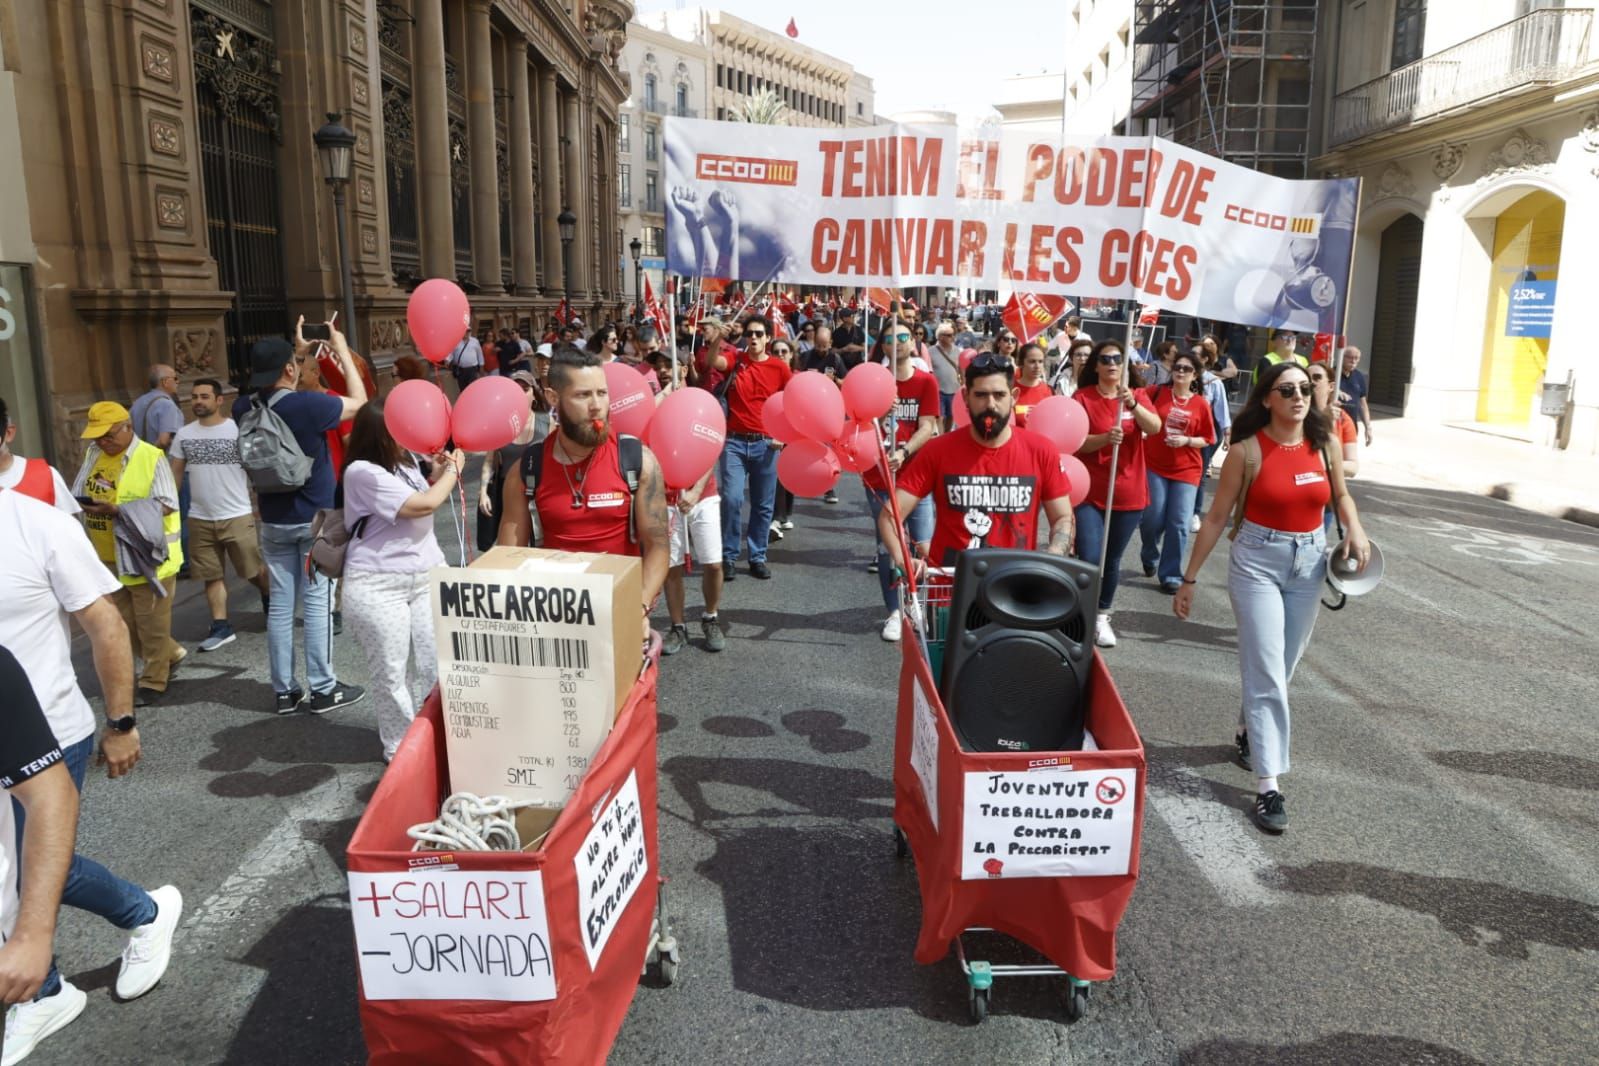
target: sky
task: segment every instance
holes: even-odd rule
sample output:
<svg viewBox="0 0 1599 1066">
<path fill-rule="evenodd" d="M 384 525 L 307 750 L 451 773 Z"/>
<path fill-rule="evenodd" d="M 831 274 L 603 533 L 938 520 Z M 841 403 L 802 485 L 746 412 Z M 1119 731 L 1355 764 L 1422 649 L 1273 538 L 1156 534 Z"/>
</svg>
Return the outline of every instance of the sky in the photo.
<svg viewBox="0 0 1599 1066">
<path fill-rule="evenodd" d="M 877 113 L 885 116 L 901 111 L 931 109 L 952 110 L 963 117 L 983 115 L 999 96 L 1000 83 L 1010 75 L 1061 69 L 1064 63 L 1066 12 L 1065 0 L 994 0 L 975 4 L 967 0 L 922 0 L 909 4 L 867 0 L 726 0 L 718 4 L 696 4 L 681 0 L 635 0 L 639 14 L 699 6 L 718 8 L 782 34 L 792 17 L 799 31 L 798 42 L 842 59 L 874 80 Z"/>
</svg>

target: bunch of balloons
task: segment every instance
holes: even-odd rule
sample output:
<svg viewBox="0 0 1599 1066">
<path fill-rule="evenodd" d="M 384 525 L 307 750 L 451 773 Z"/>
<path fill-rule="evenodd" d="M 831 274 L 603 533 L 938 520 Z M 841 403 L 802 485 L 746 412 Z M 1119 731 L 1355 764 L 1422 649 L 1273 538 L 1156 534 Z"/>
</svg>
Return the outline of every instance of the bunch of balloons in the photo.
<svg viewBox="0 0 1599 1066">
<path fill-rule="evenodd" d="M 768 434 L 785 445 L 777 464 L 778 477 L 786 489 L 801 497 L 817 497 L 834 487 L 843 469 L 859 473 L 876 465 L 881 457 L 881 442 L 873 421 L 889 413 L 898 395 L 893 372 L 881 364 L 863 363 L 848 371 L 841 388 L 820 371 L 808 371 L 793 376 L 783 392 L 768 398 L 763 409 L 763 427 Z"/>
</svg>

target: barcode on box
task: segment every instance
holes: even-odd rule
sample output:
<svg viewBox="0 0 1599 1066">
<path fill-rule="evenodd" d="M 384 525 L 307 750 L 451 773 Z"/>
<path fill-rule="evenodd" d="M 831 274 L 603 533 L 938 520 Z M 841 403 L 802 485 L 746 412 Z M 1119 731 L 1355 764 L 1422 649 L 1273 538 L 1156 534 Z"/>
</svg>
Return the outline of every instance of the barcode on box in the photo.
<svg viewBox="0 0 1599 1066">
<path fill-rule="evenodd" d="M 450 634 L 454 661 L 523 667 L 552 667 L 583 670 L 589 668 L 589 642 L 585 640 L 523 637 L 519 636 L 455 632 Z"/>
</svg>

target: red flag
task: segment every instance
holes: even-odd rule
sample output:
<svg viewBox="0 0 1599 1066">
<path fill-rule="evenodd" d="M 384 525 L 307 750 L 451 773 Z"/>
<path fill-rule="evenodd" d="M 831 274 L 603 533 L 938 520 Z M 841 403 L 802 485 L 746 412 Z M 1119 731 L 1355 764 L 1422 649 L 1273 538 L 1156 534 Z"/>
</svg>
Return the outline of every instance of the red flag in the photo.
<svg viewBox="0 0 1599 1066">
<path fill-rule="evenodd" d="M 1013 292 L 1005 305 L 1002 315 L 1005 326 L 1018 337 L 1020 344 L 1028 343 L 1067 311 L 1070 305 L 1065 296 Z"/>
<path fill-rule="evenodd" d="M 1334 336 L 1330 333 L 1316 333 L 1311 358 L 1311 362 L 1326 363 L 1331 363 L 1335 351 Z M 1344 335 L 1338 335 L 1336 339 L 1336 349 L 1341 350 L 1347 340 Z"/>
<path fill-rule="evenodd" d="M 864 295 L 870 309 L 880 314 L 887 314 L 893 301 L 897 299 L 896 291 L 885 287 L 868 287 L 865 291 Z"/>
<path fill-rule="evenodd" d="M 773 331 L 772 340 L 782 339 L 792 342 L 794 338 L 785 316 L 780 314 L 770 316 Z"/>
<path fill-rule="evenodd" d="M 1154 325 L 1158 323 L 1160 311 L 1158 307 L 1151 305 L 1140 306 L 1137 320 L 1139 325 Z"/>
<path fill-rule="evenodd" d="M 645 275 L 644 301 L 646 317 L 653 323 L 657 336 L 664 345 L 670 336 L 669 329 L 669 320 L 663 305 L 655 296 L 649 276 Z"/>
<path fill-rule="evenodd" d="M 570 311 L 566 299 L 563 298 L 559 304 L 552 317 L 554 322 L 563 326 L 569 323 L 570 319 Z"/>
<path fill-rule="evenodd" d="M 791 18 L 786 28 L 786 34 L 791 38 L 797 39 L 799 34 L 795 19 Z"/>
</svg>

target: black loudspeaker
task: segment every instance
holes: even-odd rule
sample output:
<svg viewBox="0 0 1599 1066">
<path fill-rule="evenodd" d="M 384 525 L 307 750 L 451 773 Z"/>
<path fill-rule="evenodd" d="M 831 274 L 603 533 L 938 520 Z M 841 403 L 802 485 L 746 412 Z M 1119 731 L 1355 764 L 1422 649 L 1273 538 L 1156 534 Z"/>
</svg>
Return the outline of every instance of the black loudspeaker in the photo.
<svg viewBox="0 0 1599 1066">
<path fill-rule="evenodd" d="M 1090 667 L 1097 598 L 1097 567 L 1091 563 L 1035 551 L 975 548 L 961 553 L 952 594 L 940 690 L 963 749 L 974 751 L 1043 751 L 1080 750 L 1086 710 L 1085 690 Z"/>
</svg>

